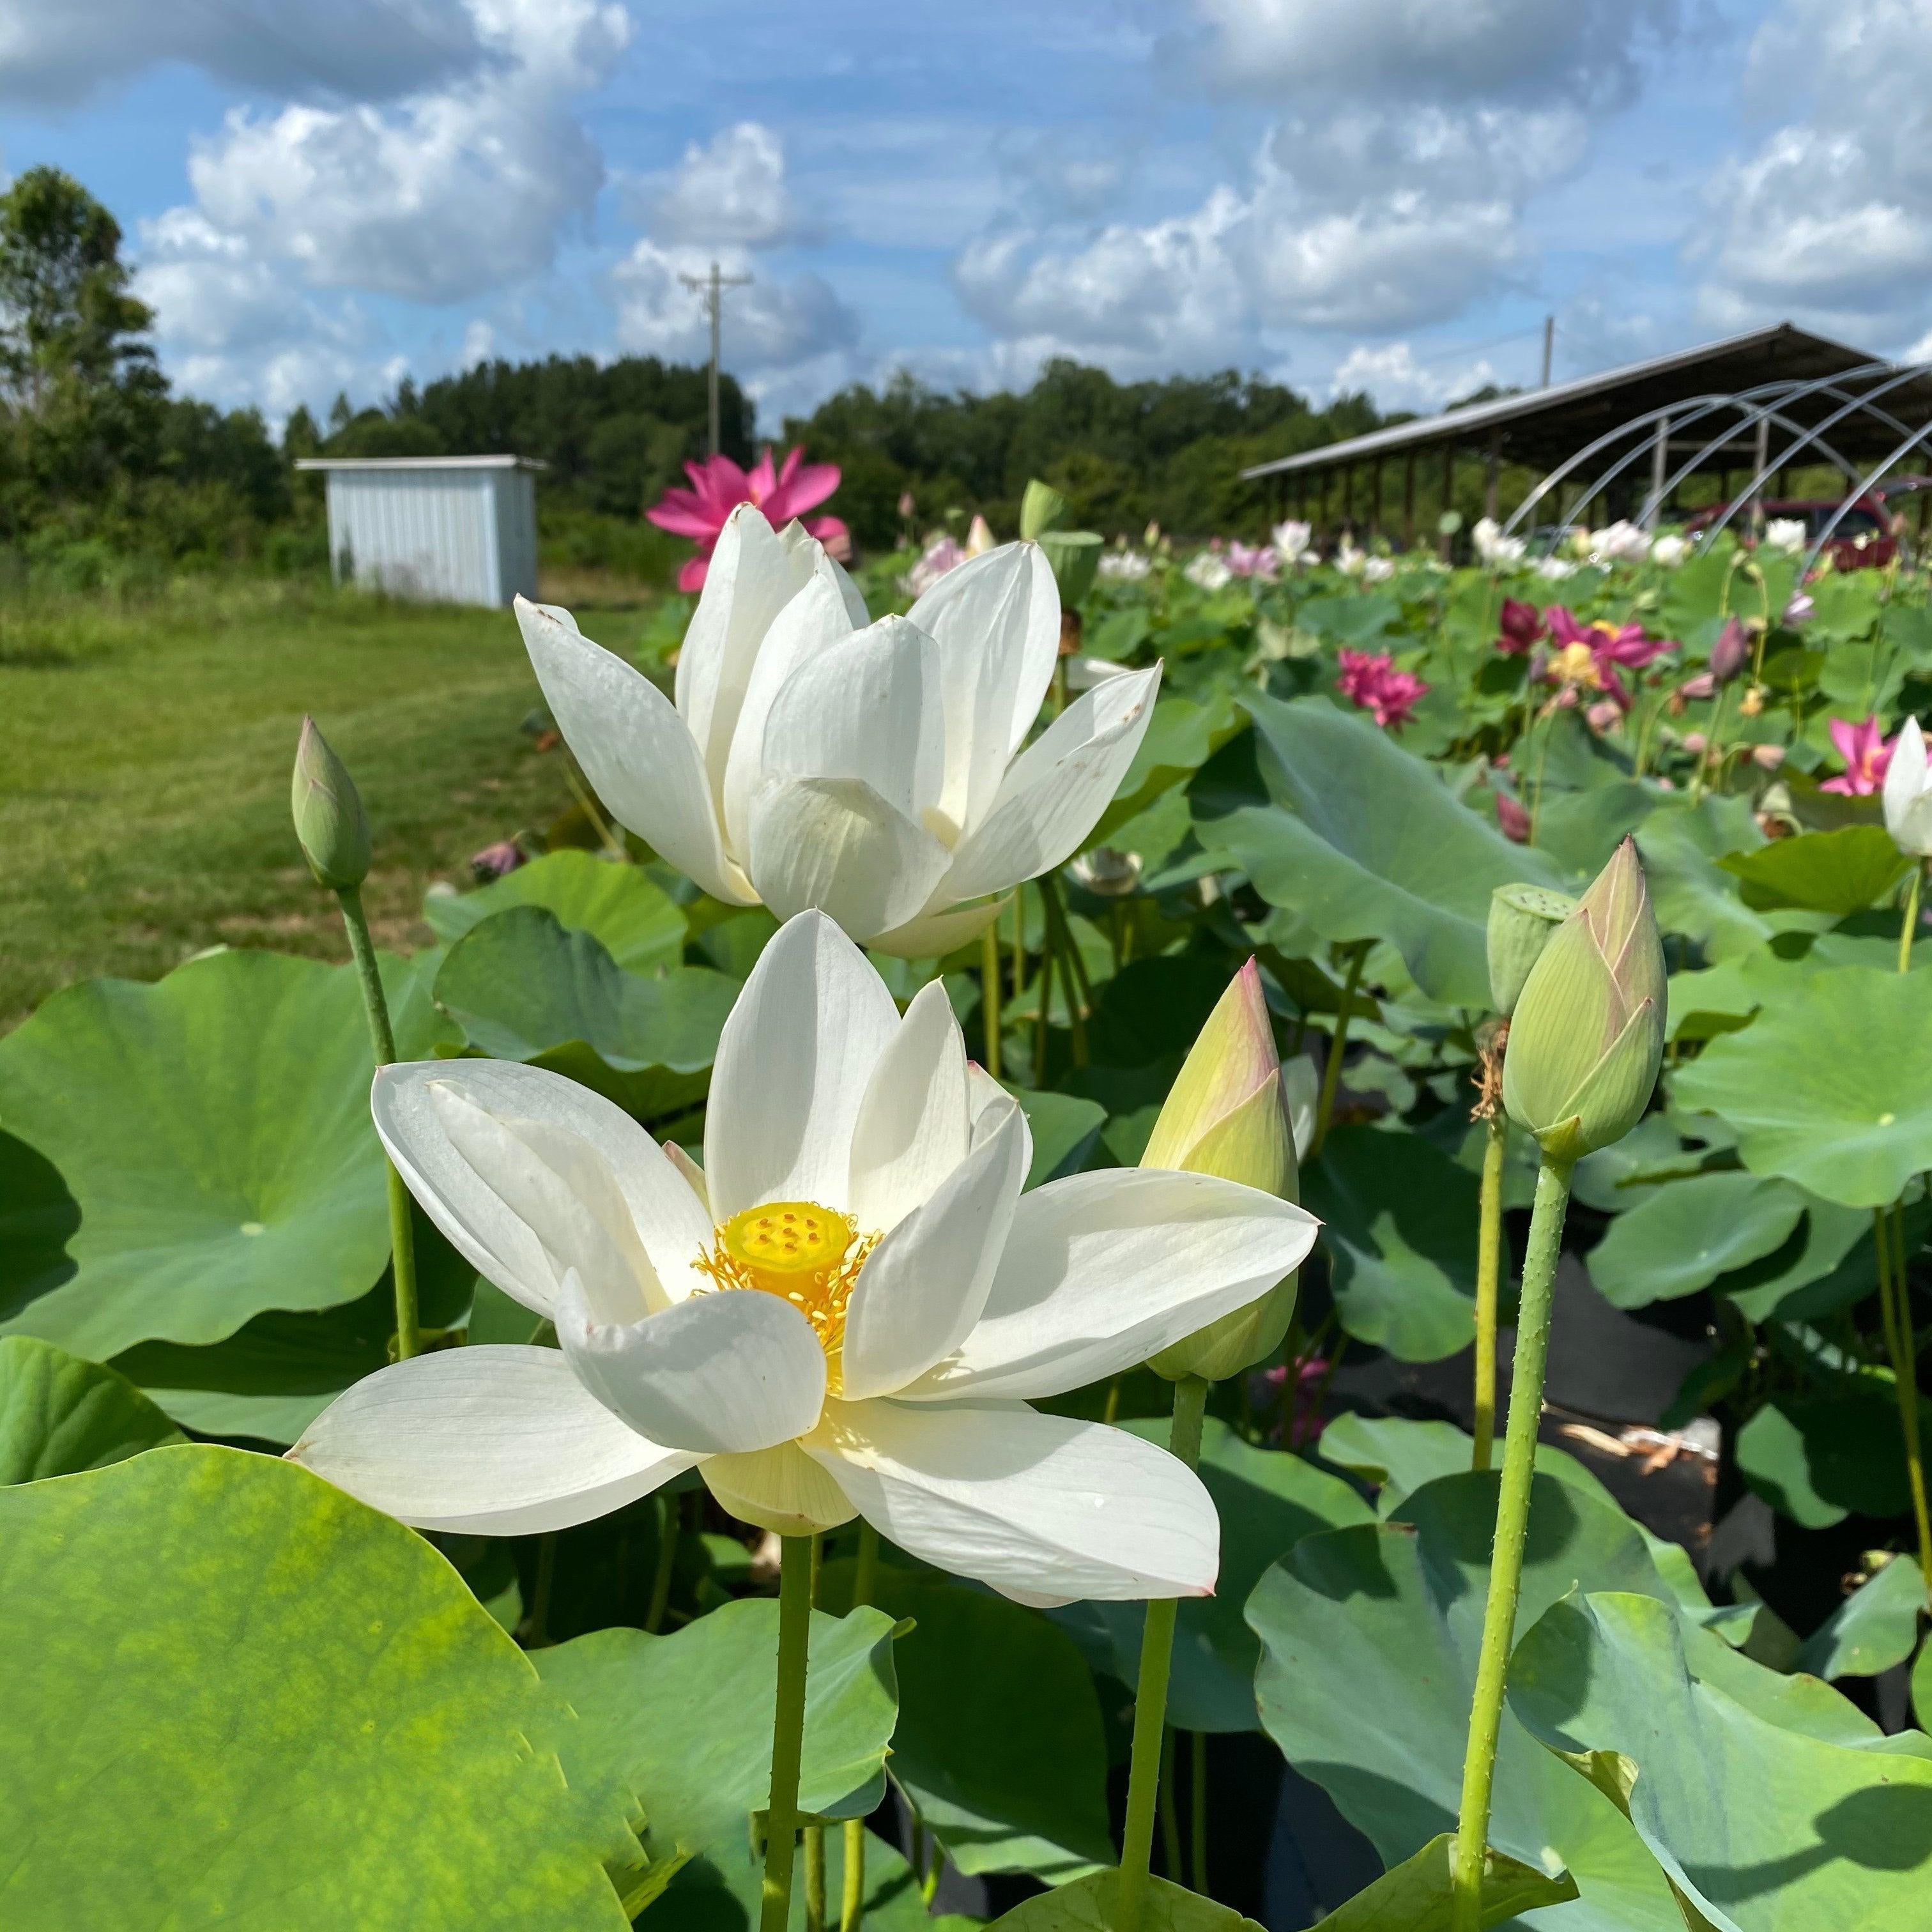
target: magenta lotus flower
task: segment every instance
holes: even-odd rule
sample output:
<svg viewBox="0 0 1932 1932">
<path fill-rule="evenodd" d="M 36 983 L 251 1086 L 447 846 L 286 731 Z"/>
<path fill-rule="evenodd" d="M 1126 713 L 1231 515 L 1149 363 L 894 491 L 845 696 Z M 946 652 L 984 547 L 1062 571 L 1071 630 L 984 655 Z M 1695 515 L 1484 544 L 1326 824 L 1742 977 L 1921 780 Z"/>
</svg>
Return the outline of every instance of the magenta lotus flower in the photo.
<svg viewBox="0 0 1932 1932">
<path fill-rule="evenodd" d="M 1830 737 L 1847 769 L 1842 775 L 1824 782 L 1820 789 L 1844 795 L 1866 796 L 1880 790 L 1892 758 L 1893 746 L 1885 739 L 1879 719 L 1874 716 L 1856 724 L 1841 720 L 1832 720 L 1829 726 Z"/>
<path fill-rule="evenodd" d="M 1676 647 L 1673 641 L 1648 638 L 1640 624 L 1630 623 L 1618 626 L 1600 619 L 1586 624 L 1565 607 L 1554 604 L 1544 613 L 1551 640 L 1560 647 L 1539 669 L 1539 676 L 1564 686 L 1565 701 L 1574 703 L 1576 689 L 1599 690 L 1621 709 L 1628 710 L 1631 695 L 1618 674 L 1618 667 L 1640 670 Z"/>
<path fill-rule="evenodd" d="M 1280 565 L 1280 554 L 1270 546 L 1250 546 L 1237 540 L 1229 542 L 1223 560 L 1234 577 L 1272 580 L 1277 576 Z"/>
<path fill-rule="evenodd" d="M 1380 728 L 1397 730 L 1412 718 L 1415 706 L 1431 687 L 1414 674 L 1396 669 L 1390 654 L 1364 652 L 1345 647 L 1338 652 L 1338 688 L 1356 705 L 1369 711 Z"/>
<path fill-rule="evenodd" d="M 1543 615 L 1533 604 L 1506 597 L 1502 604 L 1496 647 L 1503 655 L 1517 656 L 1529 651 L 1544 635 L 1546 626 Z"/>
<path fill-rule="evenodd" d="M 645 516 L 657 526 L 697 541 L 699 553 L 684 566 L 677 580 L 679 590 L 689 592 L 701 590 L 706 580 L 710 559 L 730 512 L 743 502 L 757 505 L 771 526 L 778 530 L 824 501 L 838 488 L 842 472 L 836 464 L 806 464 L 802 446 L 793 447 L 776 469 L 769 445 L 748 473 L 723 454 L 685 465 L 692 488 L 670 488 Z M 848 526 L 836 517 L 822 517 L 806 522 L 805 530 L 840 560 L 850 554 Z"/>
<path fill-rule="evenodd" d="M 1514 796 L 1506 792 L 1498 790 L 1494 794 L 1496 812 L 1498 828 L 1513 842 L 1528 844 L 1531 834 L 1530 814 Z"/>
</svg>

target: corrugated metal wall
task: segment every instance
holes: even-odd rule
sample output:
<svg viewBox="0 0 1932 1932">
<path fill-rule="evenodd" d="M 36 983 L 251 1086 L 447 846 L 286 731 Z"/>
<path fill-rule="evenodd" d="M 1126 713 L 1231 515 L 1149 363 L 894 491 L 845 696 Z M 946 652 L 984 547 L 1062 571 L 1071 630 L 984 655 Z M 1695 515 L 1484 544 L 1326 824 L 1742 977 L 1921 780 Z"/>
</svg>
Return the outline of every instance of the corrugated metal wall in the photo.
<svg viewBox="0 0 1932 1932">
<path fill-rule="evenodd" d="M 534 596 L 536 586 L 533 478 L 526 471 L 505 468 L 455 470 L 332 470 L 327 477 L 330 548 L 337 577 L 410 598 L 491 606 L 506 605 L 517 591 Z"/>
</svg>

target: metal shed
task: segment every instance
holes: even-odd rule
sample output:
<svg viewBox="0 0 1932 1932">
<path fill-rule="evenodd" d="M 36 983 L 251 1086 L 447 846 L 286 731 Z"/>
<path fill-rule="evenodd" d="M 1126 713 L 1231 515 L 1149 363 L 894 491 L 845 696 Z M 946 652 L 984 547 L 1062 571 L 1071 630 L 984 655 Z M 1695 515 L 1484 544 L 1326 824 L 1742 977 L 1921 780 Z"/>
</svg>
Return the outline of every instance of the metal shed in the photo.
<svg viewBox="0 0 1932 1932">
<path fill-rule="evenodd" d="M 334 579 L 379 588 L 395 596 L 423 601 L 504 607 L 519 592 L 534 598 L 538 586 L 534 477 L 542 463 L 510 454 L 434 458 L 304 459 L 296 469 L 326 473 L 329 550 Z"/>
</svg>

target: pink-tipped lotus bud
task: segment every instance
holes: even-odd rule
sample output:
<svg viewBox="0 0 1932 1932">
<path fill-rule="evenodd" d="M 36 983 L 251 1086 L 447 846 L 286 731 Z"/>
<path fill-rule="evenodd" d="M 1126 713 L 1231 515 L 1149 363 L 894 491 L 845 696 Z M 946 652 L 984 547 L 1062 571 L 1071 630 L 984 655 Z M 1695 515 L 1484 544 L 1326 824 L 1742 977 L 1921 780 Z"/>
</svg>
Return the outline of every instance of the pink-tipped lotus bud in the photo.
<svg viewBox="0 0 1932 1932">
<path fill-rule="evenodd" d="M 1751 648 L 1750 635 L 1743 623 L 1735 616 L 1726 619 L 1711 649 L 1708 661 L 1708 672 L 1719 686 L 1728 682 L 1738 674 L 1749 658 Z"/>
<path fill-rule="evenodd" d="M 368 874 L 371 860 L 370 835 L 358 791 L 346 769 L 310 718 L 304 717 L 292 775 L 292 810 L 296 836 L 311 871 L 320 884 L 340 892 L 359 886 Z"/>
<path fill-rule="evenodd" d="M 1666 973 L 1660 942 L 1634 842 L 1628 838 L 1544 948 L 1515 1004 L 1505 1057 L 1502 1095 L 1510 1119 L 1535 1137 L 1549 1158 L 1566 1163 L 1618 1141 L 1638 1122 L 1651 1098 L 1661 1056 L 1666 1006 Z"/>
<path fill-rule="evenodd" d="M 1141 1160 L 1142 1167 L 1186 1170 L 1234 1180 L 1292 1202 L 1298 1199 L 1298 1169 L 1288 1102 L 1258 968 L 1252 959 L 1238 975 L 1207 1021 L 1173 1084 Z M 1294 1306 L 1298 1277 L 1292 1274 L 1258 1300 L 1223 1316 L 1155 1356 L 1149 1365 L 1171 1380 L 1192 1375 L 1215 1381 L 1238 1372 L 1272 1354 L 1286 1332 Z"/>
</svg>

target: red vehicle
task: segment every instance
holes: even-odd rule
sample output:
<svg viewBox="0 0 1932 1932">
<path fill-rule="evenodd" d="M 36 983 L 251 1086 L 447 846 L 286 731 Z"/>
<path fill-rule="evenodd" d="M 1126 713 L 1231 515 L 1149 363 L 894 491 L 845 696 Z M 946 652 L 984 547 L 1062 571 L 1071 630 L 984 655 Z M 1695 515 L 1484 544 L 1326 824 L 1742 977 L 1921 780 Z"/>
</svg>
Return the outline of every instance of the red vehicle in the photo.
<svg viewBox="0 0 1932 1932">
<path fill-rule="evenodd" d="M 1893 512 L 1888 510 L 1880 492 L 1862 494 L 1840 514 L 1841 500 L 1765 500 L 1761 505 L 1765 521 L 1792 520 L 1804 523 L 1807 549 L 1838 518 L 1826 551 L 1838 571 L 1882 567 L 1894 562 L 1899 552 Z M 1697 512 L 1684 526 L 1686 533 L 1695 542 L 1732 506 L 1721 503 Z M 1730 526 L 1748 544 L 1754 541 L 1748 508 L 1736 518 Z"/>
</svg>

